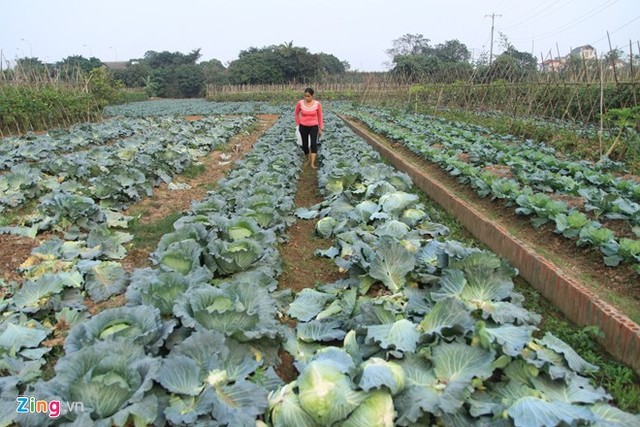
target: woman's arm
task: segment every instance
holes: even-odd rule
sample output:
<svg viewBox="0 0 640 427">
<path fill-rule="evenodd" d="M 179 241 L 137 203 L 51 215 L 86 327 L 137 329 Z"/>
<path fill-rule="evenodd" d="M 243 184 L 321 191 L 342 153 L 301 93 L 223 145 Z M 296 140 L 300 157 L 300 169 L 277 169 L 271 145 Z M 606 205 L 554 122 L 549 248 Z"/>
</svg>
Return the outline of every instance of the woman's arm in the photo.
<svg viewBox="0 0 640 427">
<path fill-rule="evenodd" d="M 323 123 L 323 116 L 322 107 L 321 103 L 318 103 L 317 114 L 318 122 L 319 126 L 319 130 L 322 131 L 324 126 Z"/>
<path fill-rule="evenodd" d="M 300 120 L 299 116 L 300 108 L 301 110 L 300 102 L 298 102 L 295 107 L 294 112 L 294 117 L 296 125 L 296 126 L 300 124 Z"/>
</svg>

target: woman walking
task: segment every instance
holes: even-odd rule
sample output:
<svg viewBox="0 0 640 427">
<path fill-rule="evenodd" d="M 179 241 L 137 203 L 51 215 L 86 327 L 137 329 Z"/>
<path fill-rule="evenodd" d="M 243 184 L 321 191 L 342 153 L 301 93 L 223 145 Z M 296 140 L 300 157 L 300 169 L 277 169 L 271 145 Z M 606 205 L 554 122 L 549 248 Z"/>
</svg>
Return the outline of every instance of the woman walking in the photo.
<svg viewBox="0 0 640 427">
<path fill-rule="evenodd" d="M 302 138 L 302 148 L 308 159 L 307 164 L 310 164 L 313 169 L 317 168 L 316 164 L 317 152 L 317 142 L 323 131 L 323 116 L 321 103 L 314 99 L 314 91 L 311 87 L 304 90 L 304 98 L 297 103 L 294 111 L 295 121 L 299 128 L 299 131 Z"/>
</svg>

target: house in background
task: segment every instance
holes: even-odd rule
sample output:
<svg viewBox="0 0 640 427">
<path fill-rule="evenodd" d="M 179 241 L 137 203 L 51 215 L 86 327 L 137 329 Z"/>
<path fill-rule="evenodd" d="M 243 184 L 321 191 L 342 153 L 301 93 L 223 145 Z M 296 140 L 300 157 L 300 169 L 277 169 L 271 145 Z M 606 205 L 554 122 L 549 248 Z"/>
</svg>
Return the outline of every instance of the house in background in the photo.
<svg viewBox="0 0 640 427">
<path fill-rule="evenodd" d="M 585 45 L 572 49 L 569 55 L 572 56 L 578 56 L 586 60 L 596 59 L 597 57 L 596 49 L 590 45 Z"/>
<path fill-rule="evenodd" d="M 563 57 L 558 57 L 545 60 L 540 64 L 540 71 L 559 72 L 564 70 L 570 58 L 578 58 L 581 60 L 593 60 L 597 59 L 597 53 L 595 48 L 590 45 L 584 45 L 570 50 L 569 54 Z"/>
<path fill-rule="evenodd" d="M 549 59 L 542 62 L 541 65 L 541 70 L 544 71 L 557 72 L 561 71 L 564 67 L 566 62 L 565 58 L 552 58 L 554 59 Z"/>
</svg>

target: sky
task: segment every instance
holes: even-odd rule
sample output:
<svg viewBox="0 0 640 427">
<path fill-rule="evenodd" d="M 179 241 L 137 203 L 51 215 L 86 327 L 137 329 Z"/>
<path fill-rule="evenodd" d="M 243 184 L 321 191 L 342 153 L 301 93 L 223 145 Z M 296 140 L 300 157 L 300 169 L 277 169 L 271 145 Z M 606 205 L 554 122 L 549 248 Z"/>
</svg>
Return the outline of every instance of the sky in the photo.
<svg viewBox="0 0 640 427">
<path fill-rule="evenodd" d="M 531 53 L 539 59 L 566 55 L 572 48 L 589 44 L 601 55 L 609 50 L 608 31 L 612 48 L 621 48 L 628 56 L 630 40 L 634 54 L 638 54 L 640 47 L 640 0 L 318 0 L 314 1 L 264 0 L 109 0 L 101 3 L 88 0 L 1 0 L 0 46 L 4 67 L 23 57 L 36 57 L 49 64 L 73 55 L 98 58 L 104 61 L 124 61 L 143 57 L 146 51 L 164 51 L 188 53 L 200 48 L 201 60 L 219 59 L 225 65 L 238 58 L 240 51 L 292 42 L 294 46 L 305 47 L 312 53 L 327 53 L 349 63 L 353 71 L 387 71 L 391 59 L 386 52 L 396 40 L 407 34 L 419 34 L 430 40 L 432 46 L 454 39 L 464 43 L 475 58 L 490 51 L 493 21 L 493 54 L 502 52 L 501 33 L 519 51 Z"/>
</svg>

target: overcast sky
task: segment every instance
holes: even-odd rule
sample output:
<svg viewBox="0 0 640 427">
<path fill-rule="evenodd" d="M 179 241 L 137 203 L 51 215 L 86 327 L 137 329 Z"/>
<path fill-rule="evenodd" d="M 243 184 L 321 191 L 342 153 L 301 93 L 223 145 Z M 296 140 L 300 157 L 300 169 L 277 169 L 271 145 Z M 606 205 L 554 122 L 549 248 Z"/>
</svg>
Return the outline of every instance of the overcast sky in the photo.
<svg viewBox="0 0 640 427">
<path fill-rule="evenodd" d="M 494 54 L 501 52 L 499 31 L 519 50 L 533 53 L 537 58 L 567 54 L 571 48 L 588 44 L 595 47 L 599 55 L 608 50 L 607 30 L 613 47 L 622 48 L 628 56 L 630 39 L 634 54 L 638 53 L 640 37 L 640 0 L 328 0 L 305 1 L 271 0 L 109 0 L 102 2 L 87 0 L 3 0 L 1 7 L 0 46 L 5 63 L 18 57 L 33 56 L 45 62 L 56 62 L 71 55 L 94 56 L 104 61 L 125 60 L 143 57 L 148 50 L 188 53 L 194 49 L 201 48 L 201 60 L 218 59 L 226 64 L 237 58 L 240 51 L 253 47 L 263 47 L 288 42 L 307 48 L 313 53 L 328 53 L 350 63 L 352 69 L 367 71 L 385 70 L 389 59 L 385 51 L 392 47 L 392 42 L 405 34 L 421 34 L 435 45 L 454 38 L 464 43 L 476 58 L 482 51 L 489 52 L 492 20 L 490 15 L 495 14 Z"/>
</svg>

